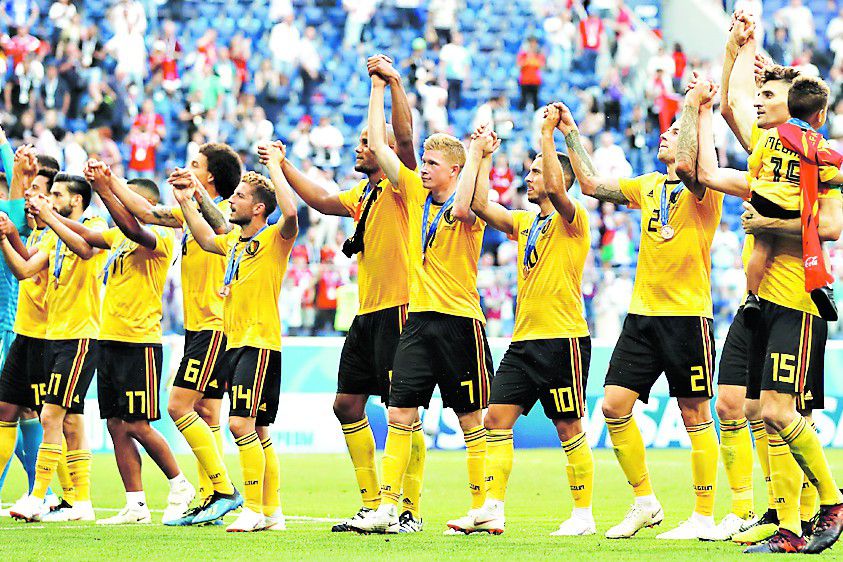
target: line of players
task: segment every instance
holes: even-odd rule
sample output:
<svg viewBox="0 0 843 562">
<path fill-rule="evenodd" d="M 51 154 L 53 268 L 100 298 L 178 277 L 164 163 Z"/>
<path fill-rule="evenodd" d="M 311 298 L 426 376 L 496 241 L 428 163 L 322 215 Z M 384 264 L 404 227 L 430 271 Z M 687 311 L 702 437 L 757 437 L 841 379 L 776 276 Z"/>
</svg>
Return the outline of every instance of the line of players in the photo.
<svg viewBox="0 0 843 562">
<path fill-rule="evenodd" d="M 347 192 L 333 195 L 304 176 L 287 159 L 281 142 L 259 149 L 272 180 L 246 173 L 230 199 L 230 231 L 209 157 L 171 175 L 179 208 L 163 208 L 138 184 L 130 189 L 99 163 L 90 163 L 86 175 L 124 234 L 105 235 L 79 222 L 86 202 L 77 200 L 77 215 L 53 212 L 43 196 L 32 195 L 29 207 L 72 251 L 92 259 L 95 248 L 112 249 L 106 269 L 112 275 L 144 267 L 131 262 L 132 253 L 152 254 L 166 245 L 166 231 L 144 225 L 189 226 L 182 245 L 188 339 L 169 410 L 199 460 L 207 500 L 171 523 L 193 524 L 213 522 L 243 501 L 227 476 L 212 434 L 226 377 L 232 405 L 231 424 L 243 465 L 245 507 L 231 531 L 284 526 L 277 500 L 277 468 L 270 466 L 267 426 L 275 417 L 280 373 L 280 329 L 274 304 L 296 229 L 292 190 L 322 213 L 353 217 L 358 226 L 343 251 L 359 254 L 361 307 L 343 347 L 335 409 L 345 435 L 364 506 L 334 531 L 413 532 L 421 530 L 420 501 L 425 453 L 418 414 L 438 384 L 445 406 L 454 409 L 465 435 L 471 507 L 466 516 L 448 522 L 449 533 L 504 532 L 504 494 L 513 463 L 513 423 L 539 400 L 556 427 L 565 453 L 575 509 L 554 535 L 583 535 L 597 532 L 591 510 L 594 464 L 582 427 L 591 340 L 582 314 L 581 275 L 590 243 L 586 209 L 566 194 L 576 176 L 586 196 L 642 209 L 642 239 L 632 303 L 606 377 L 603 412 L 618 459 L 636 498 L 625 519 L 605 533 L 608 538 L 627 538 L 664 520 L 647 471 L 643 442 L 631 413 L 636 400 L 646 401 L 651 387 L 664 371 L 689 433 L 695 506 L 691 518 L 658 538 L 727 540 L 758 544 L 748 551 L 821 551 L 835 542 L 843 526 L 843 503 L 810 423 L 796 411 L 820 407 L 825 325 L 804 289 L 799 221 L 761 217 L 751 206 L 743 217 L 746 230 L 798 241 L 778 244 L 761 286 L 761 327 L 750 331 L 738 313 L 721 360 L 718 405 L 722 444 L 718 441 L 710 411 L 714 365 L 710 287 L 710 248 L 725 192 L 748 199 L 752 184 L 716 167 L 711 130 L 711 110 L 717 87 L 703 80 L 691 85 L 681 120 L 662 135 L 658 157 L 669 170 L 632 179 L 600 178 L 583 148 L 572 115 L 562 103 L 546 107 L 541 150 L 527 177 L 528 197 L 541 212 L 510 211 L 488 200 L 488 171 L 500 140 L 484 126 L 474 132 L 468 151 L 458 139 L 437 133 L 426 140 L 420 170 L 416 171 L 409 109 L 399 76 L 386 56 L 368 60 L 372 88 L 367 129 L 361 135 L 355 168 L 369 177 Z M 176 510 L 192 492 L 145 421 L 158 414 L 151 385 L 157 384 L 155 342 L 135 341 L 100 328 L 100 407 L 114 439 L 138 440 L 172 480 L 171 507 Z M 755 56 L 751 21 L 737 13 L 728 45 L 722 96 L 723 113 L 748 150 L 765 130 L 786 122 L 791 73 L 778 67 L 764 68 L 757 96 L 753 84 Z M 476 286 L 477 263 L 486 223 L 519 241 L 518 307 L 513 342 L 494 377 Z M 44 404 L 72 414 L 74 387 L 62 386 L 62 379 L 85 378 L 81 342 L 72 351 L 56 352 L 56 384 L 48 383 Z M 15 248 L 8 234 L 2 250 L 16 272 L 61 271 L 61 245 L 37 240 L 35 252 Z M 376 393 L 389 405 L 389 425 L 380 485 L 364 403 Z M 746 411 L 770 491 L 770 510 L 760 519 L 753 516 L 751 443 Z M 819 230 L 824 239 L 836 239 L 843 223 L 839 190 L 823 189 L 819 196 Z M 732 512 L 716 526 L 712 511 L 720 447 L 733 493 Z M 114 522 L 148 521 L 131 463 L 120 467 L 127 491 L 127 506 Z M 51 457 L 62 454 L 47 421 L 38 470 L 46 479 Z M 205 312 L 209 302 L 223 308 L 222 325 L 190 322 L 190 301 Z M 387 86 L 391 90 L 394 130 L 386 126 L 382 105 Z M 203 267 L 190 265 L 198 249 L 223 256 Z M 284 218 L 276 226 L 265 225 L 276 198 Z M 814 520 L 805 537 L 798 515 L 802 488 L 803 513 Z M 554 131 L 563 132 L 569 156 L 556 152 Z M 120 313 L 140 300 L 136 283 Z M 27 516 L 35 512 L 43 486 L 36 486 Z M 135 363 L 143 377 L 125 376 L 126 367 Z M 113 286 L 107 280 L 103 324 Z M 788 158 L 793 154 L 757 155 L 757 159 Z M 73 365 L 60 374 L 61 362 Z"/>
</svg>

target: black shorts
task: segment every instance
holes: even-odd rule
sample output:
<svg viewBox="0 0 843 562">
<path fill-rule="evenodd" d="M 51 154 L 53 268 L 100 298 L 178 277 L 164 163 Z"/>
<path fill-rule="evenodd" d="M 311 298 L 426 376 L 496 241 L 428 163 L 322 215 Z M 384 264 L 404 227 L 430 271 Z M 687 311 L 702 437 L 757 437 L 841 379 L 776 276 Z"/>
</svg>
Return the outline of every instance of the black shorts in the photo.
<svg viewBox="0 0 843 562">
<path fill-rule="evenodd" d="M 159 392 L 163 354 L 161 344 L 144 344 L 108 341 L 101 341 L 99 365 L 97 371 L 97 383 L 100 414 L 101 419 L 117 418 L 127 421 L 136 421 L 143 420 L 154 421 L 160 419 Z"/>
<path fill-rule="evenodd" d="M 229 416 L 256 418 L 256 425 L 262 427 L 270 426 L 275 420 L 279 404 L 281 380 L 281 351 L 246 347 L 241 347 L 227 350 L 224 355 L 222 365 L 230 384 L 229 392 L 230 402 Z"/>
<path fill-rule="evenodd" d="M 663 371 L 667 378 L 670 396 L 678 398 L 711 398 L 713 394 L 712 382 L 715 354 L 712 320 L 697 316 L 689 317 L 647 316 L 628 314 L 624 322 L 621 334 L 611 357 L 605 384 L 623 387 L 638 393 L 640 401 L 647 402 L 652 388 Z"/>
<path fill-rule="evenodd" d="M 222 399 L 227 389 L 226 380 L 222 371 L 219 367 L 226 348 L 226 338 L 221 331 L 204 330 L 200 332 L 185 330 L 184 354 L 173 382 L 173 386 L 199 392 L 209 399 Z"/>
<path fill-rule="evenodd" d="M 718 385 L 728 385 L 746 387 L 748 375 L 749 357 L 752 343 L 753 331 L 748 328 L 744 322 L 743 307 L 740 306 L 729 329 L 722 349 L 718 372 Z"/>
<path fill-rule="evenodd" d="M 553 420 L 582 418 L 586 412 L 585 394 L 591 353 L 591 339 L 587 336 L 578 338 L 549 339 L 512 342 L 498 367 L 491 389 L 490 404 L 518 405 L 524 409 L 523 414 L 527 415 L 537 400 L 541 401 L 546 416 Z"/>
<path fill-rule="evenodd" d="M 401 333 L 407 318 L 407 304 L 395 307 L 355 316 L 344 343 L 339 364 L 337 394 L 376 395 L 380 396 L 384 404 L 388 403 L 390 380 L 395 355 Z"/>
<path fill-rule="evenodd" d="M 772 390 L 785 394 L 796 395 L 798 409 L 824 409 L 824 359 L 827 336 L 827 322 L 819 317 L 761 299 L 761 317 L 750 356 L 747 399 L 759 399 L 761 390 Z"/>
<path fill-rule="evenodd" d="M 47 374 L 47 340 L 17 334 L 9 349 L 3 369 L 0 375 L 0 401 L 31 409 L 40 410 L 46 390 Z"/>
<path fill-rule="evenodd" d="M 757 193 L 752 193 L 750 203 L 757 212 L 763 217 L 779 219 L 793 219 L 800 218 L 801 214 L 800 210 L 788 210 L 783 208 L 779 205 L 762 196 Z"/>
<path fill-rule="evenodd" d="M 56 340 L 48 342 L 48 376 L 46 390 L 43 402 L 60 406 L 73 414 L 84 414 L 84 401 L 95 372 L 97 368 L 98 358 L 98 341 L 93 339 L 72 339 L 70 340 Z"/>
<path fill-rule="evenodd" d="M 483 324 L 475 319 L 432 312 L 409 313 L 407 322 L 400 338 L 395 358 L 389 400 L 389 405 L 401 408 L 428 407 L 434 388 L 439 386 L 444 406 L 451 408 L 457 413 L 473 412 L 487 407 L 494 372 L 491 354 L 486 338 Z"/>
</svg>

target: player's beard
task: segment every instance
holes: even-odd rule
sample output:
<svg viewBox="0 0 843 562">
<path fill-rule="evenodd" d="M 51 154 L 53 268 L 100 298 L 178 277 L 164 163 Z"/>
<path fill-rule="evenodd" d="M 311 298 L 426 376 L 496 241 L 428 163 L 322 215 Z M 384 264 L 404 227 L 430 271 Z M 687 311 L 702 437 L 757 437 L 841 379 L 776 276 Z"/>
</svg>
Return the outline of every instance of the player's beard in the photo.
<svg viewBox="0 0 843 562">
<path fill-rule="evenodd" d="M 229 219 L 229 223 L 242 227 L 250 223 L 251 218 L 238 217 L 239 216 L 232 215 Z"/>
<path fill-rule="evenodd" d="M 66 205 L 66 206 L 60 209 L 56 209 L 56 212 L 61 216 L 65 218 L 68 218 L 72 213 L 72 209 L 70 205 Z"/>
<path fill-rule="evenodd" d="M 363 161 L 353 167 L 355 171 L 366 175 L 370 175 L 378 171 L 378 167 L 374 165 L 367 164 Z"/>
</svg>

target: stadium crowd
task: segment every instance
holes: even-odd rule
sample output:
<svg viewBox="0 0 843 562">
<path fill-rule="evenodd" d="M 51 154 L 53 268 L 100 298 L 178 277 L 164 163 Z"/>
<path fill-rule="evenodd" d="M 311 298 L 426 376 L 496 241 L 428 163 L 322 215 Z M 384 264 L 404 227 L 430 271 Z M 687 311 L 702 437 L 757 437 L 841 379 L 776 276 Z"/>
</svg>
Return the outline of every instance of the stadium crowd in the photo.
<svg viewBox="0 0 843 562">
<path fill-rule="evenodd" d="M 289 144 L 292 158 L 309 176 L 337 190 L 347 189 L 360 179 L 352 170 L 353 148 L 366 111 L 368 80 L 359 64 L 361 54 L 380 50 L 393 54 L 408 83 L 417 137 L 438 131 L 463 132 L 490 121 L 504 142 L 490 177 L 499 202 L 510 208 L 527 207 L 524 181 L 539 135 L 541 106 L 552 93 L 569 101 L 597 166 L 607 174 L 629 176 L 660 167 L 654 157 L 659 133 L 678 110 L 679 96 L 692 71 L 717 78 L 721 60 L 697 60 L 659 38 L 657 2 L 592 1 L 587 12 L 580 0 L 485 2 L 477 0 L 329 0 L 215 1 L 97 0 L 77 4 L 71 0 L 6 0 L 0 19 L 0 120 L 13 144 L 32 143 L 40 153 L 54 155 L 68 172 L 80 173 L 88 157 L 103 159 L 117 174 L 160 179 L 191 158 L 203 142 L 225 141 L 237 149 L 248 168 L 256 165 L 255 145 L 279 137 Z M 286 334 L 332 334 L 346 330 L 356 306 L 356 266 L 338 250 L 353 227 L 351 220 L 323 216 L 300 203 L 301 235 L 284 289 Z M 826 136 L 839 148 L 843 133 L 843 53 L 843 12 L 834 1 L 791 2 L 725 1 L 724 6 L 753 12 L 771 59 L 822 75 L 832 86 L 833 100 Z M 596 338 L 615 339 L 629 304 L 639 236 L 636 213 L 582 197 L 591 214 L 593 249 L 583 279 L 587 318 Z M 486 232 L 479 283 L 490 336 L 511 336 L 515 311 L 514 242 L 491 230 Z M 728 199 L 712 257 L 716 336 L 723 337 L 745 289 L 740 260 L 739 204 Z M 172 267 L 165 298 L 165 330 L 182 332 L 179 273 Z M 716 125 L 720 163 L 742 168 L 742 149 L 718 115 Z M 829 247 L 836 271 L 843 267 L 843 244 Z M 831 324 L 832 337 L 842 337 L 836 324 Z"/>
</svg>

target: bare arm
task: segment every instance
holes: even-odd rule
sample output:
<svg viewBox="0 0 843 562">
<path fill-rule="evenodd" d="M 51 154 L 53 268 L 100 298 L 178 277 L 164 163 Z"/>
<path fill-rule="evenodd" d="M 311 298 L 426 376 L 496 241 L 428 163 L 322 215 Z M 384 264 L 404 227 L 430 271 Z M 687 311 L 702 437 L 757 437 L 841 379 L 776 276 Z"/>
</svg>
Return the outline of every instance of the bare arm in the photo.
<svg viewBox="0 0 843 562">
<path fill-rule="evenodd" d="M 8 265 L 9 269 L 18 280 L 28 279 L 46 267 L 48 263 L 48 255 L 42 251 L 37 250 L 35 254 L 28 259 L 18 253 L 12 245 L 8 238 L 3 238 L 0 242 L 0 250 L 2 250 L 3 257 Z"/>
<path fill-rule="evenodd" d="M 212 228 L 216 234 L 224 234 L 231 230 L 233 227 L 227 220 L 203 186 L 200 184 L 196 185 L 195 197 L 197 201 L 199 211 L 203 217 Z"/>
<path fill-rule="evenodd" d="M 106 181 L 98 180 L 93 182 L 94 187 L 110 214 L 116 225 L 128 239 L 150 250 L 154 250 L 157 245 L 157 238 L 152 231 L 140 224 L 137 220 L 112 192 L 110 186 L 106 184 Z"/>
<path fill-rule="evenodd" d="M 390 148 L 387 142 L 384 106 L 384 95 L 385 83 L 381 77 L 373 74 L 368 116 L 368 140 L 370 149 L 375 155 L 381 168 L 390 182 L 396 187 L 399 182 L 401 162 L 397 155 Z"/>
<path fill-rule="evenodd" d="M 39 213 L 39 215 L 44 221 L 68 247 L 70 250 L 83 259 L 87 260 L 91 258 L 99 252 L 99 248 L 109 248 L 102 237 L 101 233 L 85 227 L 76 221 L 71 221 L 60 216 L 51 209 Z M 92 234 L 87 238 L 80 233 L 71 228 L 68 224 L 73 224 L 78 225 Z M 99 233 L 99 237 L 94 235 Z"/>
<path fill-rule="evenodd" d="M 492 166 L 492 154 L 490 153 L 481 160 L 477 175 L 472 203 L 472 209 L 481 219 L 494 228 L 508 235 L 514 234 L 514 224 L 512 212 L 496 202 L 489 201 L 490 173 Z"/>
<path fill-rule="evenodd" d="M 172 210 L 168 207 L 160 205 L 153 205 L 143 197 L 129 188 L 128 186 L 121 181 L 113 181 L 111 185 L 112 191 L 117 198 L 128 211 L 144 223 L 157 225 L 174 228 L 180 228 L 183 226 L 181 221 L 173 215 Z"/>
<path fill-rule="evenodd" d="M 700 113 L 699 122 L 699 131 L 697 167 L 697 181 L 708 188 L 745 199 L 750 195 L 749 183 L 745 172 L 726 168 L 719 168 L 714 142 L 712 122 L 712 113 L 709 108 Z"/>
<path fill-rule="evenodd" d="M 275 189 L 276 200 L 281 213 L 281 218 L 279 222 L 279 232 L 286 241 L 298 235 L 297 209 L 293 192 L 285 177 L 281 167 L 282 154 L 280 143 L 271 144 L 262 144 L 257 148 L 262 162 L 269 171 L 270 177 Z"/>
<path fill-rule="evenodd" d="M 727 78 L 724 65 L 724 79 L 721 84 L 726 91 L 721 97 L 721 113 L 729 126 L 743 147 L 748 152 L 752 151 L 751 142 L 752 129 L 756 114 L 754 103 L 756 87 L 754 74 L 756 46 L 755 40 L 751 39 L 740 48 L 730 74 Z"/>
<path fill-rule="evenodd" d="M 802 241 L 802 228 L 801 219 L 774 219 L 762 216 L 748 203 L 744 203 L 745 211 L 741 217 L 742 226 L 747 234 L 771 234 L 777 237 L 786 238 L 796 241 Z M 818 203 L 819 207 L 818 220 L 818 230 L 821 241 L 825 242 L 838 240 L 843 232 L 843 199 L 820 198 Z"/>
<path fill-rule="evenodd" d="M 477 142 L 473 142 L 473 149 L 469 151 L 465 164 L 458 178 L 453 209 L 453 216 L 462 222 L 469 224 L 473 224 L 476 219 L 476 215 L 472 209 L 472 201 L 474 197 L 475 186 L 483 154 L 484 139 L 483 146 Z"/>
<path fill-rule="evenodd" d="M 676 173 L 688 190 L 695 194 L 698 200 L 702 200 L 705 195 L 706 187 L 698 182 L 697 175 L 697 165 L 699 146 L 699 132 L 700 106 L 702 102 L 707 104 L 714 96 L 716 89 L 710 82 L 699 82 L 686 95 L 684 106 L 680 119 L 679 134 L 677 142 Z M 705 100 L 701 99 L 703 95 L 707 96 Z"/>
<path fill-rule="evenodd" d="M 177 200 L 181 207 L 187 224 L 193 237 L 204 251 L 221 255 L 226 255 L 215 245 L 214 240 L 216 235 L 214 231 L 198 211 L 198 205 L 193 199 L 194 195 L 191 188 L 176 189 L 174 192 Z"/>
<path fill-rule="evenodd" d="M 285 157 L 281 163 L 281 170 L 285 179 L 296 193 L 302 198 L 307 205 L 325 215 L 350 216 L 349 212 L 342 204 L 337 194 L 328 192 L 325 188 L 309 178 L 298 169 Z"/>
<path fill-rule="evenodd" d="M 412 111 L 399 73 L 395 71 L 387 76 L 390 89 L 392 105 L 392 124 L 396 141 L 396 152 L 401 162 L 408 168 L 414 171 L 418 166 L 413 142 Z"/>
<path fill-rule="evenodd" d="M 596 170 L 581 141 L 578 130 L 574 129 L 565 135 L 565 139 L 568 150 L 568 154 L 577 179 L 580 183 L 583 194 L 593 197 L 599 200 L 621 205 L 628 205 L 629 201 L 620 189 L 619 180 L 615 178 L 607 178 L 598 176 Z"/>
<path fill-rule="evenodd" d="M 541 133 L 542 173 L 545 189 L 550 200 L 557 212 L 570 223 L 574 219 L 576 212 L 576 207 L 574 203 L 568 196 L 564 174 L 561 164 L 556 156 L 556 148 L 553 136 L 560 119 L 558 108 L 554 106 L 548 106 Z"/>
</svg>

